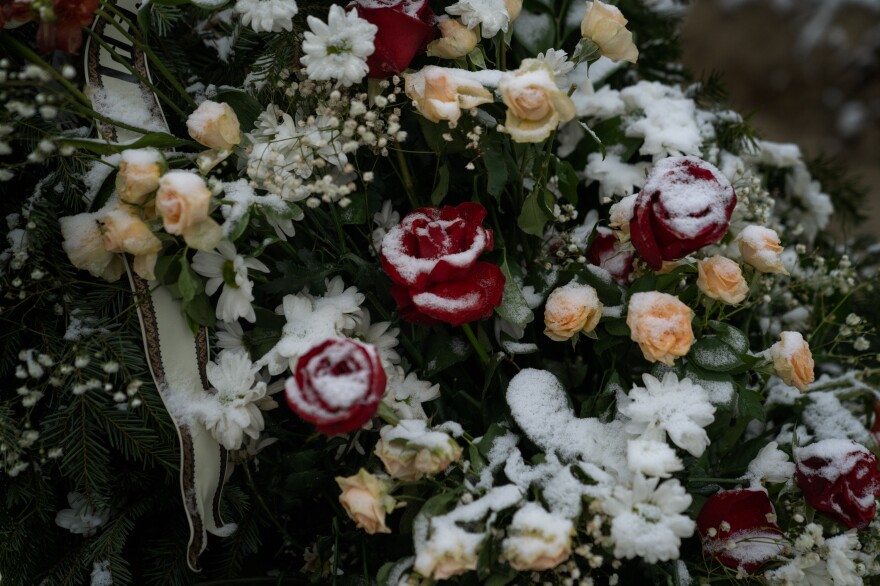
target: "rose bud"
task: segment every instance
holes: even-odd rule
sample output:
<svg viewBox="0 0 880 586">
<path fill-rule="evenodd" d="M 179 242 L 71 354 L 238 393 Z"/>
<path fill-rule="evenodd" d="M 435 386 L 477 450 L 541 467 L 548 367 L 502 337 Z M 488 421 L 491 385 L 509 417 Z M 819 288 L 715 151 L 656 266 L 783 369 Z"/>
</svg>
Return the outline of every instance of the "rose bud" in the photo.
<svg viewBox="0 0 880 586">
<path fill-rule="evenodd" d="M 616 6 L 610 5 L 600 1 L 588 1 L 586 13 L 581 24 L 581 31 L 582 37 L 589 39 L 598 46 L 602 54 L 612 60 L 617 61 L 623 60 L 636 63 L 639 53 L 632 39 L 632 33 L 626 29 L 627 20 Z"/>
<path fill-rule="evenodd" d="M 73 265 L 79 269 L 86 270 L 94 276 L 112 282 L 120 278 L 125 269 L 122 259 L 116 254 L 107 250 L 103 238 L 99 222 L 99 213 L 84 213 L 73 216 L 59 218 L 61 233 L 63 238 L 62 247 Z"/>
<path fill-rule="evenodd" d="M 116 189 L 120 200 L 125 203 L 133 205 L 141 205 L 149 194 L 157 190 L 164 165 L 164 159 L 160 152 L 151 148 L 126 150 L 122 153 L 116 180 Z"/>
<path fill-rule="evenodd" d="M 865 529 L 874 518 L 876 510 L 876 499 L 880 492 L 880 474 L 877 469 L 878 463 L 876 457 L 866 447 L 847 439 L 826 439 L 796 450 L 797 465 L 796 480 L 807 502 L 814 508 L 834 520 L 852 529 Z"/>
<path fill-rule="evenodd" d="M 764 563 L 777 557 L 783 550 L 783 533 L 777 525 L 775 511 L 766 491 L 762 489 L 736 489 L 714 493 L 704 504 L 697 517 L 697 527 L 703 542 L 703 552 L 705 556 L 714 558 L 722 564 L 732 568 L 741 568 L 745 571 L 751 573 Z M 735 547 L 730 548 L 731 542 Z"/>
<path fill-rule="evenodd" d="M 762 273 L 770 273 L 789 274 L 783 264 L 781 256 L 783 251 L 778 234 L 773 230 L 762 226 L 752 225 L 742 230 L 737 238 L 742 256 L 744 261 Z"/>
<path fill-rule="evenodd" d="M 809 345 L 798 332 L 785 331 L 780 334 L 780 341 L 774 344 L 769 350 L 769 355 L 772 360 L 775 372 L 786 384 L 793 386 L 804 392 L 808 389 L 808 385 L 814 381 L 814 360 Z"/>
<path fill-rule="evenodd" d="M 676 297 L 665 293 L 653 292 L 634 293 L 629 301 L 626 322 L 631 331 L 631 339 L 639 344 L 645 358 L 651 362 L 661 362 L 672 367 L 675 358 L 685 356 L 689 351 L 694 339 L 691 323 L 693 316 L 693 311 Z"/>
<path fill-rule="evenodd" d="M 431 66 L 427 66 L 415 73 L 404 74 L 406 95 L 414 101 L 419 112 L 427 119 L 435 123 L 441 120 L 456 121 L 460 118 L 461 112 L 494 101 L 493 94 L 478 83 L 459 75 L 460 70 Z"/>
<path fill-rule="evenodd" d="M 303 419 L 315 424 L 317 431 L 326 435 L 333 435 L 350 432 L 359 428 L 367 422 L 377 410 L 388 381 L 378 353 L 375 347 L 349 338 L 330 338 L 314 346 L 297 360 L 293 376 L 288 379 L 285 387 L 288 406 Z"/>
<path fill-rule="evenodd" d="M 342 492 L 339 496 L 339 500 L 349 517 L 362 529 L 368 534 L 385 533 L 391 532 L 385 523 L 385 516 L 395 508 L 396 500 L 388 494 L 389 487 L 387 482 L 369 473 L 361 468 L 357 474 L 349 477 L 336 477 L 335 479 Z"/>
<path fill-rule="evenodd" d="M 730 217 L 736 204 L 736 197 L 733 189 L 726 177 L 714 166 L 696 157 L 671 157 L 661 160 L 655 164 L 636 200 L 633 219 L 630 223 L 630 234 L 633 245 L 648 265 L 656 271 L 661 268 L 663 261 L 678 260 L 705 246 L 719 242 L 728 230 Z"/>
<path fill-rule="evenodd" d="M 434 24 L 436 17 L 427 0 L 384 0 L 380 3 L 372 0 L 354 0 L 353 7 L 360 17 L 379 28 L 374 40 L 375 52 L 367 58 L 370 78 L 384 78 L 404 71 L 416 55 L 424 51 L 427 45 L 436 35 Z"/>
<path fill-rule="evenodd" d="M 91 25 L 94 19 L 94 14 L 99 5 L 99 0 L 53 0 L 52 7 L 54 18 L 41 23 L 37 32 L 37 42 L 40 50 L 46 53 L 56 49 L 76 56 L 82 43 L 82 28 Z"/>
<path fill-rule="evenodd" d="M 602 315 L 603 306 L 600 302 L 596 291 L 593 287 L 573 281 L 564 286 L 556 288 L 549 296 L 546 303 L 544 315 L 545 329 L 544 333 L 553 341 L 564 341 L 570 339 L 577 333 L 594 331 Z"/>
<path fill-rule="evenodd" d="M 507 109 L 505 128 L 515 142 L 526 143 L 536 143 L 547 139 L 560 123 L 573 119 L 576 113 L 575 107 L 570 97 L 558 88 L 552 68 L 544 62 L 534 59 L 525 59 L 517 70 L 504 75 L 498 85 L 498 90 Z"/>
<path fill-rule="evenodd" d="M 438 57 L 446 59 L 456 59 L 465 56 L 473 51 L 480 39 L 479 29 L 469 29 L 458 20 L 447 18 L 439 21 L 438 25 L 442 38 L 430 42 L 427 46 L 427 56 Z"/>
<path fill-rule="evenodd" d="M 173 170 L 163 175 L 160 180 L 155 202 L 157 212 L 162 218 L 165 229 L 169 234 L 182 235 L 189 246 L 201 250 L 211 251 L 223 237 L 222 228 L 208 216 L 212 195 L 204 180 L 195 173 L 181 170 Z"/>
<path fill-rule="evenodd" d="M 528 503 L 515 513 L 508 531 L 508 536 L 502 544 L 503 556 L 516 571 L 543 571 L 553 569 L 568 558 L 571 553 L 571 536 L 573 532 L 573 524 L 571 520 L 547 512 L 539 504 Z"/>
<path fill-rule="evenodd" d="M 384 426 L 380 431 L 380 438 L 375 448 L 375 453 L 383 463 L 387 472 L 394 478 L 407 481 L 413 481 L 442 472 L 453 462 L 458 461 L 462 455 L 462 448 L 445 432 L 428 430 L 425 420 L 402 420 L 395 426 Z"/>
<path fill-rule="evenodd" d="M 634 254 L 632 250 L 628 250 L 618 239 L 612 231 L 604 227 L 600 227 L 596 236 L 590 244 L 586 255 L 591 264 L 598 266 L 606 270 L 617 283 L 622 285 L 626 284 L 633 269 L 633 260 Z"/>
<path fill-rule="evenodd" d="M 734 305 L 743 301 L 748 293 L 749 287 L 744 278 L 740 266 L 735 262 L 719 255 L 715 255 L 710 258 L 698 261 L 697 265 L 698 271 L 698 278 L 696 282 L 699 289 L 710 298 Z"/>
<path fill-rule="evenodd" d="M 512 23 L 517 19 L 521 12 L 522 8 L 523 0 L 503 0 L 509 16 L 509 22 Z"/>
<path fill-rule="evenodd" d="M 227 104 L 204 100 L 195 111 L 190 114 L 186 122 L 189 134 L 194 140 L 211 149 L 222 151 L 228 151 L 241 142 L 241 132 L 239 120 L 233 109 Z"/>
</svg>

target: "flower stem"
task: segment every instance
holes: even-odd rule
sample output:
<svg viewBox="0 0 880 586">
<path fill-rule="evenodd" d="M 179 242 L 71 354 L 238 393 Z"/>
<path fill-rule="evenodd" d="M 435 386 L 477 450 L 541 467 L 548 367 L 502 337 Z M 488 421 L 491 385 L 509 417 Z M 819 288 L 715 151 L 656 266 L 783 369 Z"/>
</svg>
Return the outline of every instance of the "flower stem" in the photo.
<svg viewBox="0 0 880 586">
<path fill-rule="evenodd" d="M 485 365 L 489 364 L 490 359 L 484 348 L 475 335 L 469 324 L 467 323 L 462 324 L 462 329 L 476 352 L 482 363 Z"/>
<path fill-rule="evenodd" d="M 419 207 L 415 197 L 413 180 L 409 168 L 408 163 L 402 152 L 398 146 L 395 150 L 398 163 L 400 167 L 400 171 L 405 190 L 414 210 Z"/>
<path fill-rule="evenodd" d="M 244 462 L 241 467 L 243 468 L 248 483 L 252 492 L 270 520 L 284 539 L 286 544 L 293 544 L 295 543 L 286 530 L 277 519 L 277 513 L 269 508 L 258 489 L 249 469 L 248 463 Z"/>
<path fill-rule="evenodd" d="M 397 425 L 400 421 L 399 419 L 390 406 L 383 401 L 381 401 L 376 414 L 385 422 L 391 425 Z"/>
</svg>

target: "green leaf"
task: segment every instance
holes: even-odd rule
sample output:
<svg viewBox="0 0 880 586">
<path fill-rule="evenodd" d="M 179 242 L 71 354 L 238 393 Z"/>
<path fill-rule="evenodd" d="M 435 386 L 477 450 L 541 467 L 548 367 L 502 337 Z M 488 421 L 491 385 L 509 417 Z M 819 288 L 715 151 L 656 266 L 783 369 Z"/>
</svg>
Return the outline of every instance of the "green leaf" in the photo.
<svg viewBox="0 0 880 586">
<path fill-rule="evenodd" d="M 737 417 L 745 418 L 747 422 L 754 419 L 761 421 L 765 421 L 765 414 L 762 397 L 759 393 L 748 389 L 742 389 L 737 393 L 736 408 Z"/>
<path fill-rule="evenodd" d="M 187 301 L 192 301 L 196 295 L 204 291 L 200 277 L 194 272 L 185 256 L 180 256 L 180 265 L 181 269 L 177 284 L 182 297 Z"/>
<path fill-rule="evenodd" d="M 500 141 L 494 147 L 485 152 L 484 159 L 488 174 L 487 192 L 500 202 L 500 198 L 503 193 L 508 180 L 508 170 L 503 150 Z"/>
<path fill-rule="evenodd" d="M 610 305 L 616 305 L 620 304 L 622 297 L 622 291 L 611 279 L 607 278 L 605 271 L 593 265 L 586 265 L 578 272 L 576 277 L 579 282 L 592 286 L 596 291 L 603 304 Z"/>
<path fill-rule="evenodd" d="M 348 225 L 360 225 L 365 223 L 367 219 L 367 194 L 364 192 L 354 194 L 350 197 L 351 203 L 341 211 L 340 218 L 343 224 Z"/>
<path fill-rule="evenodd" d="M 555 163 L 556 169 L 556 174 L 558 181 L 558 186 L 563 197 L 571 204 L 576 205 L 578 201 L 578 197 L 577 190 L 579 181 L 575 171 L 571 164 L 566 161 L 557 158 Z"/>
<path fill-rule="evenodd" d="M 435 329 L 429 339 L 425 354 L 425 377 L 430 377 L 453 365 L 463 361 L 469 357 L 473 348 L 463 338 L 450 336 L 445 330 Z"/>
<path fill-rule="evenodd" d="M 715 372 L 706 370 L 696 365 L 693 361 L 689 361 L 685 368 L 683 376 L 690 379 L 695 383 L 707 389 L 718 389 L 719 392 L 725 387 L 730 390 L 731 401 L 735 394 L 735 385 L 733 377 L 728 372 Z"/>
<path fill-rule="evenodd" d="M 534 190 L 523 202 L 522 210 L 517 220 L 518 227 L 526 233 L 532 235 L 542 237 L 544 232 L 544 228 L 551 216 L 544 211 L 549 208 L 548 197 L 552 203 L 552 194 L 548 191 L 544 189 Z"/>
<path fill-rule="evenodd" d="M 510 264 L 508 264 L 505 251 L 504 258 L 500 268 L 505 278 L 505 283 L 503 292 L 502 303 L 496 310 L 499 315 L 504 319 L 518 327 L 523 328 L 534 319 L 533 313 L 526 302 L 521 290 L 518 277 L 520 276 L 519 267 L 514 264 L 512 272 Z"/>
<path fill-rule="evenodd" d="M 448 167 L 445 163 L 439 168 L 438 182 L 431 195 L 431 199 L 432 205 L 437 206 L 440 204 L 445 197 L 448 191 L 450 175 Z"/>
<path fill-rule="evenodd" d="M 227 237 L 230 241 L 235 242 L 242 236 L 249 225 L 251 213 L 251 209 L 249 207 L 246 212 L 239 217 L 232 226 Z"/>
<path fill-rule="evenodd" d="M 225 89 L 218 92 L 213 99 L 214 101 L 227 103 L 235 112 L 240 124 L 242 132 L 248 132 L 254 128 L 257 119 L 264 109 L 258 101 L 248 93 L 239 90 L 229 89 Z"/>
<path fill-rule="evenodd" d="M 115 190 L 116 178 L 118 174 L 118 169 L 114 169 L 105 179 L 98 190 L 90 206 L 90 211 L 94 212 L 102 208 L 106 203 Z"/>
<path fill-rule="evenodd" d="M 214 326 L 216 322 L 215 311 L 207 295 L 203 293 L 199 293 L 190 300 L 183 299 L 182 304 L 182 308 L 185 314 L 197 324 L 210 327 Z"/>
<path fill-rule="evenodd" d="M 603 322 L 606 330 L 611 335 L 624 338 L 629 339 L 631 335 L 630 329 L 626 323 L 626 318 L 614 318 Z"/>
<path fill-rule="evenodd" d="M 195 141 L 181 139 L 166 133 L 156 132 L 149 132 L 134 142 L 124 145 L 113 144 L 99 139 L 81 139 L 65 138 L 59 141 L 63 145 L 86 150 L 101 155 L 108 155 L 120 153 L 126 150 L 149 147 L 153 147 L 161 149 L 169 148 L 186 147 L 196 149 L 201 148 Z"/>
<path fill-rule="evenodd" d="M 710 372 L 725 372 L 735 370 L 746 365 L 739 357 L 738 353 L 730 346 L 724 342 L 717 336 L 705 336 L 697 341 L 690 350 L 689 357 L 699 366 Z"/>
<path fill-rule="evenodd" d="M 713 331 L 717 333 L 719 338 L 740 354 L 749 352 L 749 344 L 747 336 L 739 329 L 726 323 L 715 321 L 710 321 L 708 325 Z"/>
</svg>

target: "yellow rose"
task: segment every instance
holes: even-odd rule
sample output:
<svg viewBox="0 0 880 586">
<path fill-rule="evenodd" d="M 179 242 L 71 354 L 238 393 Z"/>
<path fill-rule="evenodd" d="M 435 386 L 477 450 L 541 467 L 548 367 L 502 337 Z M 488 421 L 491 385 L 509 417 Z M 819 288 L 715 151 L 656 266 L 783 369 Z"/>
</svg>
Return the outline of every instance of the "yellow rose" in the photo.
<svg viewBox="0 0 880 586">
<path fill-rule="evenodd" d="M 462 57 L 473 51 L 480 39 L 479 27 L 470 29 L 454 18 L 439 21 L 438 26 L 442 37 L 429 43 L 427 47 L 427 56 L 439 57 L 447 59 L 454 59 Z"/>
<path fill-rule="evenodd" d="M 223 236 L 222 229 L 208 214 L 211 200 L 211 193 L 203 179 L 194 173 L 180 170 L 167 172 L 160 180 L 155 202 L 156 210 L 162 218 L 165 229 L 170 234 L 183 235 L 188 245 L 199 250 L 212 250 Z"/>
<path fill-rule="evenodd" d="M 598 46 L 602 54 L 612 60 L 617 61 L 622 60 L 634 63 L 638 60 L 638 50 L 632 40 L 632 33 L 626 29 L 627 20 L 617 7 L 598 1 L 587 1 L 587 10 L 581 25 L 581 32 L 583 37 L 589 39 Z"/>
<path fill-rule="evenodd" d="M 712 298 L 730 304 L 737 304 L 743 301 L 748 293 L 749 287 L 744 278 L 740 266 L 735 262 L 719 255 L 715 255 L 707 259 L 698 261 L 697 265 L 698 273 L 697 286 L 703 293 Z"/>
<path fill-rule="evenodd" d="M 388 487 L 384 481 L 362 469 L 356 475 L 348 477 L 335 477 L 336 481 L 342 491 L 339 497 L 340 502 L 351 519 L 355 521 L 356 525 L 369 534 L 382 533 L 391 533 L 390 529 L 385 524 L 385 515 L 394 509 L 396 502 L 388 493 Z"/>
<path fill-rule="evenodd" d="M 414 101 L 419 112 L 426 118 L 435 123 L 441 120 L 458 121 L 462 109 L 466 110 L 494 101 L 492 93 L 480 84 L 465 77 L 458 70 L 433 66 L 426 66 L 420 71 L 404 75 L 405 81 L 405 90 L 408 97 Z"/>
<path fill-rule="evenodd" d="M 603 307 L 594 288 L 588 285 L 572 282 L 556 289 L 549 296 L 545 307 L 544 320 L 546 328 L 544 332 L 549 338 L 555 341 L 564 341 L 569 339 L 579 332 L 589 332 L 594 330 L 600 319 L 602 314 Z"/>
<path fill-rule="evenodd" d="M 444 432 L 429 430 L 424 420 L 402 420 L 395 426 L 385 425 L 380 431 L 380 438 L 375 448 L 375 453 L 383 463 L 388 474 L 397 479 L 408 481 L 413 481 L 436 474 L 446 469 L 452 463 L 461 459 L 463 449 Z"/>
<path fill-rule="evenodd" d="M 552 69 L 544 62 L 534 59 L 525 59 L 518 70 L 507 74 L 499 82 L 498 89 L 507 108 L 505 126 L 506 130 L 514 141 L 524 143 L 542 142 L 562 123 L 574 118 L 576 110 L 572 100 L 557 87 Z"/>
<path fill-rule="evenodd" d="M 221 150 L 230 150 L 241 141 L 241 135 L 240 124 L 234 111 L 228 104 L 206 100 L 189 116 L 186 123 L 190 136 L 199 143 L 212 149 Z"/>
<path fill-rule="evenodd" d="M 573 531 L 572 521 L 546 512 L 539 504 L 528 503 L 514 515 L 508 532 L 509 536 L 503 541 L 503 555 L 514 570 L 521 571 L 545 571 L 556 567 L 571 555 L 571 535 Z"/>
<path fill-rule="evenodd" d="M 124 265 L 122 260 L 118 255 L 108 251 L 105 246 L 99 222 L 99 214 L 93 213 L 83 213 L 73 216 L 63 217 L 59 220 L 61 232 L 63 238 L 62 247 L 73 265 L 79 269 L 86 270 L 94 276 L 112 282 L 118 280 L 124 271 Z"/>
<path fill-rule="evenodd" d="M 785 331 L 780 334 L 780 341 L 771 346 L 769 353 L 773 363 L 775 372 L 786 384 L 796 387 L 802 392 L 807 391 L 808 385 L 815 380 L 814 367 L 814 360 L 809 345 L 798 332 Z"/>
<path fill-rule="evenodd" d="M 117 208 L 106 212 L 101 218 L 103 229 L 103 240 L 105 248 L 110 252 L 119 253 L 127 253 L 136 256 L 158 253 L 162 248 L 161 242 L 155 235 L 144 221 L 130 209 Z"/>
<path fill-rule="evenodd" d="M 128 204 L 137 205 L 143 204 L 146 196 L 157 189 L 162 171 L 163 160 L 161 154 L 154 148 L 127 150 L 122 153 L 116 180 L 116 190 L 120 200 Z"/>
<path fill-rule="evenodd" d="M 627 324 L 631 331 L 631 339 L 639 344 L 645 358 L 651 362 L 662 362 L 670 366 L 674 364 L 674 359 L 686 355 L 694 341 L 691 323 L 693 311 L 675 296 L 657 292 L 645 292 L 632 295 L 628 307 Z"/>
<path fill-rule="evenodd" d="M 738 237 L 740 251 L 744 261 L 759 271 L 765 273 L 789 274 L 783 264 L 781 256 L 783 249 L 778 235 L 774 230 L 756 225 L 751 225 L 744 228 Z"/>
</svg>

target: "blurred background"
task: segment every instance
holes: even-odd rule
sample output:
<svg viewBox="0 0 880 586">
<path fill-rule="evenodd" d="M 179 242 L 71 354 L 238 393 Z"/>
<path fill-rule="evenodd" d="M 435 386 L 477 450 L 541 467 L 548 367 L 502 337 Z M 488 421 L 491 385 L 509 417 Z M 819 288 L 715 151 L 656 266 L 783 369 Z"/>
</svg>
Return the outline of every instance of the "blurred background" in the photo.
<svg viewBox="0 0 880 586">
<path fill-rule="evenodd" d="M 684 21 L 682 40 L 685 64 L 698 78 L 713 71 L 721 72 L 735 108 L 752 116 L 750 120 L 766 140 L 798 143 L 809 158 L 821 154 L 839 157 L 870 191 L 865 210 L 870 218 L 860 231 L 880 236 L 880 0 L 694 0 Z"/>
</svg>

